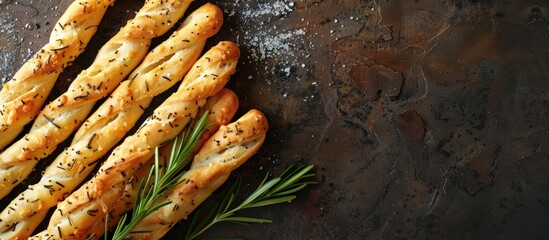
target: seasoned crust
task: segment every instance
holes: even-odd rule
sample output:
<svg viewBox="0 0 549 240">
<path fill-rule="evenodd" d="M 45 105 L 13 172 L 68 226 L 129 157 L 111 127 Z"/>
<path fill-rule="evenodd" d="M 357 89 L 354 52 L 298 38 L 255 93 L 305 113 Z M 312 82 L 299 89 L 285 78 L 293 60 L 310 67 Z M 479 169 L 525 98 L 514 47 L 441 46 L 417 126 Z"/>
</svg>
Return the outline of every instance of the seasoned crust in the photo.
<svg viewBox="0 0 549 240">
<path fill-rule="evenodd" d="M 38 183 L 32 185 L 12 201 L 8 207 L 0 214 L 0 219 L 4 224 L 0 226 L 0 239 L 9 239 L 16 236 L 27 237 L 44 217 L 45 213 L 59 201 L 66 197 L 92 170 L 101 157 L 117 144 L 134 125 L 154 97 L 171 87 L 182 79 L 200 55 L 207 39 L 217 32 L 222 23 L 222 14 L 220 9 L 212 4 L 206 4 L 193 12 L 173 35 L 148 54 L 144 61 L 133 73 L 129 80 L 123 82 L 99 108 L 93 115 L 89 117 L 73 139 L 72 144 L 59 155 L 46 170 Z M 45 135 L 47 140 L 51 139 L 52 143 L 44 143 L 38 146 L 54 146 L 57 140 L 52 139 L 57 135 L 50 133 Z M 71 106 L 70 100 L 63 100 L 64 106 Z M 23 151 L 31 158 L 35 151 Z M 201 18 L 204 14 L 208 14 L 209 18 Z M 58 107 L 58 110 L 67 109 L 67 107 Z M 14 174 L 21 174 L 13 168 Z M 19 151 L 15 147 L 9 150 Z M 31 144 L 28 148 L 37 147 Z M 49 116 L 58 116 L 53 114 Z"/>
<path fill-rule="evenodd" d="M 194 159 L 191 168 L 182 176 L 186 180 L 165 195 L 159 199 L 158 203 L 171 200 L 170 204 L 159 209 L 140 222 L 132 231 L 151 231 L 150 233 L 138 234 L 133 234 L 131 239 L 159 239 L 173 226 L 181 219 L 186 219 L 188 215 L 214 191 L 225 182 L 231 172 L 237 168 L 253 155 L 256 153 L 265 140 L 266 134 L 268 127 L 268 123 L 264 115 L 260 111 L 253 109 L 236 121 L 226 126 L 221 126 L 219 130 L 205 143 Z"/>
<path fill-rule="evenodd" d="M 108 6 L 113 4 L 114 0 L 103 0 L 93 1 L 77 0 L 71 4 L 57 22 L 47 44 L 43 47 L 17 71 L 13 78 L 4 84 L 0 92 L 0 135 L 0 150 L 9 144 L 20 133 L 24 126 L 36 116 L 44 103 L 60 73 L 76 59 L 84 50 L 93 35 L 96 31 L 96 27 L 100 22 Z M 87 8 L 84 12 L 83 6 Z"/>
<path fill-rule="evenodd" d="M 145 59 L 143 63 L 130 74 L 129 81 L 123 82 L 97 111 L 88 118 L 76 133 L 75 139 L 80 139 L 87 135 L 91 135 L 94 131 L 103 127 L 104 123 L 112 120 L 112 116 L 125 110 L 131 104 L 140 103 L 142 108 L 146 108 L 150 101 L 145 100 L 166 90 L 182 78 L 188 71 L 193 64 L 199 57 L 206 40 L 217 32 L 220 28 L 223 21 L 222 11 L 217 6 L 208 3 L 202 6 L 189 15 L 178 30 L 173 33 L 165 42 L 150 52 Z M 209 18 L 197 17 L 209 14 Z"/>
<path fill-rule="evenodd" d="M 209 113 L 206 119 L 206 125 L 210 127 L 201 135 L 200 139 L 195 148 L 197 153 L 203 143 L 207 140 L 218 130 L 220 126 L 228 124 L 236 112 L 238 107 L 238 98 L 234 92 L 225 88 L 210 98 L 209 97 L 206 103 L 201 109 L 197 116 L 202 116 L 207 109 Z M 111 228 L 115 227 L 121 217 L 132 209 L 138 187 L 143 178 L 147 177 L 154 162 L 154 158 L 151 158 L 134 174 L 130 180 L 125 183 L 125 188 L 124 193 L 109 210 L 109 224 Z M 165 159 L 170 157 L 171 152 L 173 145 L 173 141 L 171 141 L 159 149 L 159 159 Z M 91 231 L 100 237 L 104 232 L 105 224 L 104 219 L 100 219 L 100 221 L 96 221 Z M 160 161 L 161 169 L 163 166 L 163 161 Z M 177 138 L 181 139 L 183 132 Z"/>
<path fill-rule="evenodd" d="M 210 126 L 206 130 L 201 136 L 194 150 L 197 153 L 201 148 L 205 141 L 206 141 L 222 126 L 230 123 L 236 112 L 238 108 L 239 104 L 239 100 L 236 94 L 232 90 L 224 88 L 213 96 L 209 98 L 198 115 L 199 116 L 203 115 L 203 111 L 208 110 L 209 114 L 207 118 L 207 126 Z"/>
<path fill-rule="evenodd" d="M 175 137 L 196 115 L 200 107 L 204 105 L 207 98 L 220 91 L 227 82 L 230 75 L 234 73 L 239 55 L 238 47 L 233 42 L 221 42 L 208 51 L 192 68 L 185 78 L 179 90 L 162 103 L 144 123 L 135 134 L 126 138 L 123 143 L 114 150 L 95 176 L 63 201 L 59 203 L 57 209 L 51 219 L 47 231 L 48 236 L 59 237 L 60 233 L 73 234 L 75 238 L 86 238 L 95 220 L 103 218 L 108 210 L 124 192 L 124 185 L 130 178 L 153 154 L 156 147 Z M 204 72 L 204 74 L 196 74 L 196 71 Z M 89 211 L 93 211 L 93 215 L 89 215 Z M 196 98 L 200 95 L 204 98 Z M 73 223 L 78 220 L 78 224 Z"/>
<path fill-rule="evenodd" d="M 81 72 L 71 84 L 66 92 L 50 103 L 40 112 L 29 133 L 19 140 L 15 142 L 0 155 L 0 189 L 0 198 L 6 195 L 15 186 L 28 176 L 37 162 L 51 154 L 60 142 L 68 138 L 72 132 L 76 130 L 86 118 L 94 106 L 95 102 L 111 93 L 119 84 L 141 61 L 146 55 L 153 36 L 166 32 L 183 14 L 192 0 L 153 0 L 147 2 L 131 21 L 101 48 L 92 65 L 87 69 Z M 63 31 L 68 29 L 73 25 L 79 25 L 79 21 L 75 23 L 58 24 L 54 30 L 54 34 L 65 35 Z M 146 28 L 145 22 L 154 23 L 153 29 Z M 47 89 L 42 86 L 35 86 L 31 89 Z M 170 24 L 160 24 L 169 20 Z M 82 6 L 78 9 L 82 12 Z M 151 31 L 155 33 L 151 35 Z"/>
</svg>

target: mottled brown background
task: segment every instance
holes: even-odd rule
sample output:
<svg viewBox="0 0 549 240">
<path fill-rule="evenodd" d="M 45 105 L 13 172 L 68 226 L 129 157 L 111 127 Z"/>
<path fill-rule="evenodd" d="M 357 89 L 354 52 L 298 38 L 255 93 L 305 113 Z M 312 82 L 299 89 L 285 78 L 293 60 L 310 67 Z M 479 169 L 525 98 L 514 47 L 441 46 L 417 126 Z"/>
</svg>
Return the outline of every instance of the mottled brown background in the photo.
<svg viewBox="0 0 549 240">
<path fill-rule="evenodd" d="M 251 1 L 217 1 L 226 13 L 226 23 L 218 36 L 209 45 L 224 39 L 236 41 L 243 48 L 242 63 L 229 86 L 241 97 L 241 114 L 253 107 L 265 112 L 272 124 L 268 139 L 260 152 L 235 174 L 251 184 L 243 185 L 243 192 L 250 192 L 266 172 L 278 173 L 291 163 L 315 163 L 320 184 L 303 191 L 293 203 L 247 212 L 252 215 L 272 219 L 275 223 L 249 226 L 225 224 L 214 227 L 207 237 L 240 236 L 249 239 L 413 239 L 547 239 L 549 235 L 549 123 L 549 1 L 519 1 L 355 0 Z M 45 43 L 54 24 L 71 0 L 0 0 L 0 80 L 9 79 L 25 60 Z M 51 99 L 65 90 L 77 73 L 89 65 L 99 48 L 140 8 L 142 1 L 118 0 L 108 12 L 86 52 L 60 78 Z M 44 160 L 25 184 L 34 183 L 51 158 Z M 187 225 L 179 223 L 166 239 L 179 239 Z M 196 0 L 190 9 L 196 8 L 205 1 Z M 24 183 L 11 196 L 25 189 Z M 154 102 L 160 104 L 165 95 Z"/>
</svg>

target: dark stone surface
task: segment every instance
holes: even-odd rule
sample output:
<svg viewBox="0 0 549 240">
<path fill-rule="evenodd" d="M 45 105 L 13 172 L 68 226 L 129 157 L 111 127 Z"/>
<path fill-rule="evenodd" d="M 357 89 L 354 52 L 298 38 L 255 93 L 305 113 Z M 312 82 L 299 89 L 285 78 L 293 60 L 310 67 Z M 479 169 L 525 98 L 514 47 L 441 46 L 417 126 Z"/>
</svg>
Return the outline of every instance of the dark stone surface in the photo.
<svg viewBox="0 0 549 240">
<path fill-rule="evenodd" d="M 278 173 L 291 163 L 315 163 L 320 184 L 301 192 L 293 203 L 246 212 L 252 215 L 273 219 L 273 224 L 246 226 L 223 224 L 212 229 L 207 236 L 242 236 L 248 239 L 349 239 L 408 238 L 431 239 L 546 239 L 549 233 L 549 123 L 549 3 L 545 1 L 478 1 L 308 0 L 294 2 L 273 0 L 249 1 L 217 1 L 227 14 L 225 24 L 219 35 L 209 42 L 209 46 L 220 40 L 234 40 L 242 47 L 242 56 L 238 71 L 229 85 L 241 98 L 240 114 L 257 107 L 268 116 L 271 126 L 267 141 L 259 153 L 235 173 L 251 184 L 243 185 L 243 192 L 250 192 L 266 172 Z M 46 42 L 53 25 L 70 1 L 64 0 L 0 0 L 0 79 L 9 79 L 25 60 Z M 141 5 L 140 1 L 119 0 L 108 12 L 86 52 L 59 79 L 51 99 L 61 93 L 81 70 L 90 64 L 97 51 Z M 52 158 L 43 160 L 26 184 L 37 181 L 42 170 Z M 186 225 L 182 222 L 165 238 L 174 239 L 183 234 Z M 204 1 L 196 0 L 190 9 L 198 7 Z M 165 95 L 156 99 L 151 109 L 162 101 Z M 23 184 L 11 196 L 25 189 Z"/>
</svg>

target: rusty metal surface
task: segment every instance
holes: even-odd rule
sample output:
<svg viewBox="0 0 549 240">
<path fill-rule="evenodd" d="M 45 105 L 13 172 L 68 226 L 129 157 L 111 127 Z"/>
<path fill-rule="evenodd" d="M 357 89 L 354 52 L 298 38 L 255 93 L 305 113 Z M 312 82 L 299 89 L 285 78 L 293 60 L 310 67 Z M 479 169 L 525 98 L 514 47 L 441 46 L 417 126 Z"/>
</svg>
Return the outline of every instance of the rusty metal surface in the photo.
<svg viewBox="0 0 549 240">
<path fill-rule="evenodd" d="M 371 239 L 385 238 L 452 239 L 542 239 L 549 235 L 549 111 L 549 3 L 545 1 L 480 1 L 306 0 L 293 2 L 277 0 L 247 1 L 216 1 L 225 12 L 226 21 L 222 30 L 209 44 L 222 40 L 233 40 L 242 47 L 242 56 L 238 71 L 229 85 L 241 98 L 240 114 L 254 107 L 265 112 L 272 124 L 268 139 L 259 153 L 235 173 L 245 179 L 244 192 L 252 190 L 266 172 L 278 173 L 290 163 L 305 162 L 316 164 L 319 184 L 299 194 L 298 199 L 290 204 L 249 211 L 251 215 L 273 219 L 273 224 L 246 226 L 226 224 L 215 227 L 206 236 L 240 236 L 250 239 Z M 0 0 L 0 80 L 8 80 L 25 60 L 46 42 L 53 25 L 71 1 L 67 0 Z M 97 51 L 141 6 L 142 1 L 118 0 L 108 12 L 87 50 L 59 79 L 50 99 L 63 92 L 78 73 L 90 64 Z M 36 182 L 52 156 L 41 162 L 31 177 L 7 198 L 23 190 L 26 184 Z M 165 239 L 175 239 L 183 234 L 186 224 L 176 226 Z M 150 110 L 155 108 L 167 94 L 156 99 Z M 205 1 L 196 0 L 190 10 L 196 8 Z"/>
</svg>

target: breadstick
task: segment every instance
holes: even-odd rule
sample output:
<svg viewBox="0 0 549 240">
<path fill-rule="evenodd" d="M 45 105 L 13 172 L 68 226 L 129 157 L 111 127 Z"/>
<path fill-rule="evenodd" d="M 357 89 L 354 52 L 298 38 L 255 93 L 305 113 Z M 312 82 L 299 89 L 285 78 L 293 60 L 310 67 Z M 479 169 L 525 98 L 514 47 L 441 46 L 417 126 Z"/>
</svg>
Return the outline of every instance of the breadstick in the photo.
<svg viewBox="0 0 549 240">
<path fill-rule="evenodd" d="M 35 121 L 29 133 L 8 148 L 0 154 L 0 198 L 4 197 L 15 186 L 28 176 L 39 160 L 46 157 L 54 151 L 58 144 L 69 137 L 72 132 L 78 128 L 91 111 L 96 101 L 106 96 L 114 90 L 119 84 L 140 62 L 145 57 L 152 38 L 165 33 L 182 15 L 192 0 L 171 0 L 155 1 L 151 0 L 146 2 L 142 9 L 137 13 L 135 18 L 129 21 L 127 25 L 101 48 L 93 64 L 86 70 L 79 74 L 70 86 L 68 91 L 50 103 L 44 108 Z"/>
<path fill-rule="evenodd" d="M 94 34 L 108 6 L 113 4 L 114 0 L 99 0 L 95 1 L 75 0 L 67 9 L 55 25 L 47 44 L 43 47 L 17 71 L 13 78 L 4 84 L 0 92 L 0 136 L 0 150 L 7 146 L 38 113 L 54 85 L 61 72 L 82 53 Z"/>
<path fill-rule="evenodd" d="M 211 50 L 215 53 L 206 58 L 202 58 L 193 66 L 176 93 L 173 94 L 157 108 L 136 133 L 126 138 L 122 144 L 115 148 L 109 157 L 103 164 L 96 175 L 90 180 L 57 205 L 57 209 L 50 220 L 46 234 L 55 239 L 66 237 L 77 239 L 87 238 L 94 222 L 104 218 L 109 209 L 122 195 L 124 191 L 124 185 L 139 168 L 144 165 L 149 158 L 153 156 L 156 147 L 173 138 L 182 130 L 197 113 L 200 107 L 204 105 L 207 98 L 219 92 L 228 81 L 230 75 L 234 73 L 237 61 L 240 53 L 238 47 L 233 42 L 221 42 Z"/>
<path fill-rule="evenodd" d="M 206 120 L 206 126 L 209 126 L 201 136 L 193 152 L 197 153 L 204 142 L 210 138 L 219 128 L 220 126 L 228 124 L 236 112 L 238 105 L 238 98 L 234 92 L 225 88 L 212 97 L 208 98 L 206 103 L 201 109 L 197 116 L 202 116 L 205 110 L 209 110 L 209 114 Z M 109 226 L 114 227 L 118 222 L 122 215 L 129 211 L 133 208 L 133 204 L 137 190 L 140 181 L 149 174 L 150 169 L 154 163 L 154 158 L 151 158 L 125 183 L 124 189 L 124 193 L 116 202 L 112 207 L 109 213 Z M 105 230 L 105 218 L 95 222 L 91 228 L 90 232 L 99 237 L 104 234 Z M 159 149 L 160 159 L 169 156 L 174 141 L 170 141 Z M 50 239 L 45 230 L 32 237 L 34 239 Z M 178 138 L 181 139 L 183 131 Z"/>
<path fill-rule="evenodd" d="M 206 109 L 210 112 L 206 121 L 206 126 L 210 126 L 201 136 L 195 148 L 197 153 L 202 145 L 206 141 L 218 130 L 220 126 L 228 124 L 236 112 L 238 105 L 238 99 L 235 93 L 228 89 L 222 89 L 219 93 L 209 98 L 197 116 L 201 116 Z M 149 173 L 151 168 L 155 161 L 153 157 L 133 175 L 131 180 L 126 183 L 124 193 L 116 202 L 112 207 L 108 215 L 110 227 L 114 227 L 122 216 L 133 208 L 133 205 L 139 184 L 143 178 L 146 178 Z M 170 156 L 173 145 L 173 141 L 171 141 L 159 149 L 159 159 L 166 159 Z M 100 221 L 95 221 L 92 232 L 99 237 L 105 232 L 105 218 Z M 183 136 L 180 134 L 179 139 Z M 160 161 L 161 166 L 162 168 L 162 161 Z"/>
<path fill-rule="evenodd" d="M 180 80 L 196 60 L 201 52 L 207 38 L 216 33 L 222 23 L 222 11 L 213 4 L 207 4 L 191 14 L 183 24 L 181 28 L 149 54 L 144 61 L 134 72 L 136 77 L 122 83 L 91 117 L 86 120 L 86 124 L 77 133 L 85 132 L 77 135 L 73 140 L 73 144 L 64 150 L 45 171 L 40 181 L 36 184 L 32 185 L 25 191 L 17 196 L 0 215 L 0 239 L 10 239 L 14 237 L 28 237 L 44 217 L 45 213 L 79 184 L 91 172 L 97 161 L 113 147 L 130 130 L 149 104 L 153 97 L 163 92 Z M 154 76 L 171 76 L 169 81 L 163 77 Z M 209 18 L 199 16 L 209 14 Z M 201 31 L 201 35 L 191 34 Z M 181 40 L 191 40 L 190 42 Z"/>
<path fill-rule="evenodd" d="M 184 219 L 215 190 L 225 182 L 231 172 L 237 168 L 253 155 L 263 143 L 269 126 L 265 117 L 259 110 L 251 110 L 235 122 L 220 128 L 203 146 L 194 159 L 191 167 L 182 177 L 187 180 L 177 186 L 158 200 L 156 204 L 171 200 L 171 203 L 159 209 L 143 219 L 131 232 L 150 231 L 149 233 L 139 233 L 131 234 L 132 239 L 159 239 L 180 220 Z"/>
</svg>

